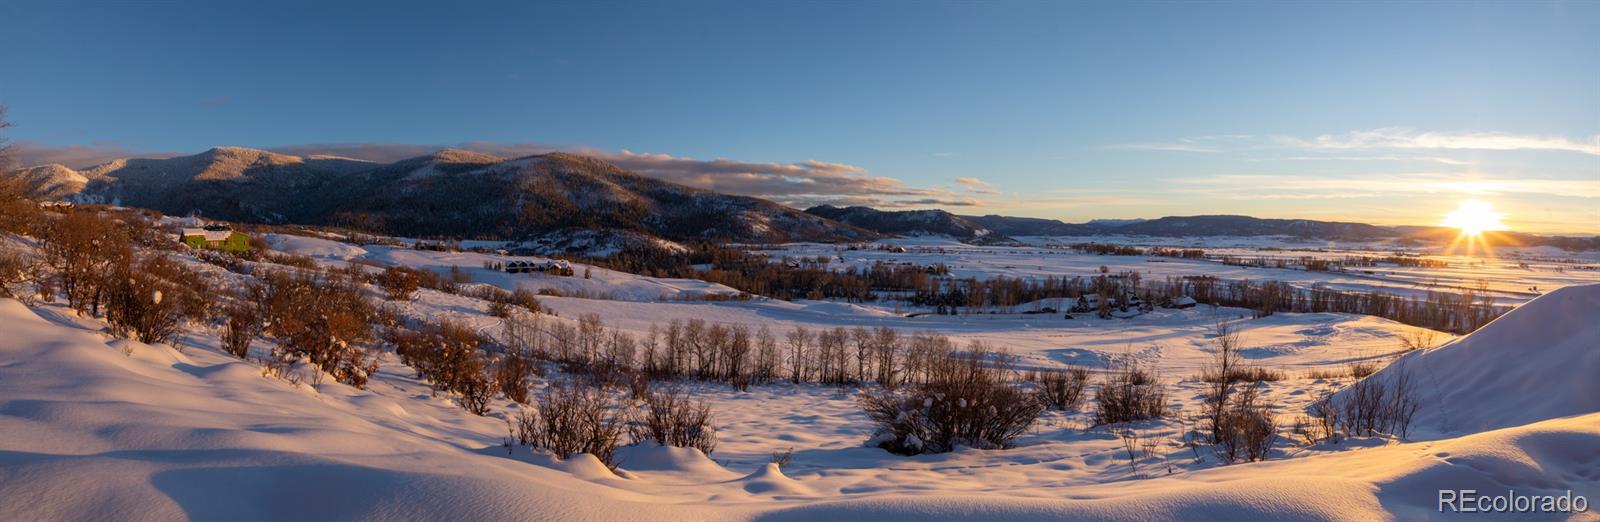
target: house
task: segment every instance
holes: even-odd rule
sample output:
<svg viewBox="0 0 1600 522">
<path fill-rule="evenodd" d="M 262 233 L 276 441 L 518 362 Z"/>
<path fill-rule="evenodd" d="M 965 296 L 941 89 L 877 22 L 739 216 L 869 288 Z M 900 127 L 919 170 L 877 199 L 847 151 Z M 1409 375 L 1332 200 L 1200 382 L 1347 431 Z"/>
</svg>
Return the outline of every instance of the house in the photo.
<svg viewBox="0 0 1600 522">
<path fill-rule="evenodd" d="M 531 260 L 529 261 L 508 261 L 503 266 L 503 270 L 508 273 L 551 273 L 559 275 L 573 275 L 571 264 L 564 260 Z"/>
<path fill-rule="evenodd" d="M 227 225 L 214 224 L 200 227 L 184 227 L 181 233 L 180 242 L 192 248 L 219 250 L 230 252 L 244 252 L 250 249 L 249 239 L 247 235 L 235 232 Z"/>
<path fill-rule="evenodd" d="M 1180 296 L 1175 298 L 1169 298 L 1164 301 L 1162 306 L 1166 308 L 1179 309 L 1187 309 L 1195 307 L 1197 302 L 1194 298 L 1187 296 Z"/>
</svg>

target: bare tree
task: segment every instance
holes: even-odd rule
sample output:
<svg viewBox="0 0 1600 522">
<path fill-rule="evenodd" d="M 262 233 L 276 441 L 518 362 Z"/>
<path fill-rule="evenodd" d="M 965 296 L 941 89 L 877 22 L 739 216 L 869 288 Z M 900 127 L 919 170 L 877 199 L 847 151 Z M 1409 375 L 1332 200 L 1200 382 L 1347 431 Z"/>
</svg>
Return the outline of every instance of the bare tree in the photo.
<svg viewBox="0 0 1600 522">
<path fill-rule="evenodd" d="M 790 354 L 791 382 L 800 383 L 806 379 L 806 359 L 809 355 L 807 347 L 811 338 L 810 332 L 804 326 L 798 326 L 786 335 L 787 344 Z"/>
<path fill-rule="evenodd" d="M 1213 442 L 1220 442 L 1223 437 L 1225 415 L 1228 410 L 1234 377 L 1239 371 L 1242 359 L 1238 351 L 1239 337 L 1226 322 L 1218 322 L 1215 327 L 1214 338 L 1217 349 L 1210 364 L 1202 372 L 1202 381 L 1213 381 L 1203 400 L 1203 411 L 1210 428 Z"/>
<path fill-rule="evenodd" d="M 14 150 L 7 139 L 0 135 L 0 169 L 9 168 L 14 155 Z M 7 118 L 8 107 L 0 103 L 0 129 L 5 129 L 13 126 Z"/>
</svg>

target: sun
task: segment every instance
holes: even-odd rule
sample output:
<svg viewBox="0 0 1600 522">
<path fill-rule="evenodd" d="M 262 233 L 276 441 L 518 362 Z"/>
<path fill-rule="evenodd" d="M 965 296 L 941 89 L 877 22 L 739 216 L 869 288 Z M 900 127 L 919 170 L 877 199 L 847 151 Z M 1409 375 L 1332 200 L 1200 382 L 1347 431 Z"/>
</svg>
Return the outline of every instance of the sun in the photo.
<svg viewBox="0 0 1600 522">
<path fill-rule="evenodd" d="M 1494 211 L 1492 205 L 1486 202 L 1469 200 L 1459 202 L 1457 208 L 1446 215 L 1443 222 L 1443 226 L 1458 228 L 1464 236 L 1477 236 L 1487 231 L 1507 230 L 1507 228 L 1500 220 L 1502 215 Z"/>
</svg>

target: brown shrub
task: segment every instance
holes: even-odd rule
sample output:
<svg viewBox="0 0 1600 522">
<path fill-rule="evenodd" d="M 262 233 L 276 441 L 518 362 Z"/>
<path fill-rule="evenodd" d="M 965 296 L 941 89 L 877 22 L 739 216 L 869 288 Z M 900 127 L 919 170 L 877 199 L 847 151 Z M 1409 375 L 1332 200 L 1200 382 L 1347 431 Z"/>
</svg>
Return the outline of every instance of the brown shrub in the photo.
<svg viewBox="0 0 1600 522">
<path fill-rule="evenodd" d="M 384 291 L 386 298 L 393 300 L 409 300 L 420 289 L 422 278 L 416 271 L 405 267 L 391 266 L 384 269 L 378 276 L 378 284 Z"/>
<path fill-rule="evenodd" d="M 921 384 L 897 390 L 883 390 L 862 395 L 860 402 L 869 419 L 878 426 L 873 439 L 877 446 L 895 453 L 908 455 L 949 452 L 959 445 L 981 448 L 1007 448 L 1036 421 L 1045 406 L 1030 395 L 1008 382 L 1007 358 L 976 345 L 970 351 L 958 353 L 945 360 L 936 362 L 940 368 L 931 372 L 932 378 Z"/>
<path fill-rule="evenodd" d="M 1268 405 L 1260 404 L 1261 396 L 1257 387 L 1249 386 L 1240 391 L 1223 412 L 1218 428 L 1219 437 L 1214 448 L 1218 456 L 1226 463 L 1233 463 L 1241 460 L 1254 462 L 1265 459 L 1277 437 L 1275 420 Z"/>
<path fill-rule="evenodd" d="M 181 331 L 181 326 L 190 313 L 197 312 L 206 305 L 196 291 L 185 284 L 197 284 L 198 278 L 189 270 L 164 256 L 152 256 L 132 265 L 114 266 L 114 271 L 105 284 L 106 318 L 116 335 L 133 338 L 145 343 L 159 343 L 169 341 Z"/>
<path fill-rule="evenodd" d="M 705 400 L 691 400 L 683 390 L 659 390 L 647 394 L 645 401 L 647 407 L 630 427 L 630 433 L 635 443 L 650 441 L 662 445 L 698 449 L 707 455 L 712 454 L 716 446 L 717 439 L 715 430 L 711 423 L 711 407 Z"/>
<path fill-rule="evenodd" d="M 1084 368 L 1074 366 L 1063 370 L 1049 370 L 1040 372 L 1034 379 L 1036 383 L 1035 394 L 1037 399 L 1050 408 L 1062 411 L 1074 412 L 1078 410 L 1089 378 L 1089 371 Z"/>
<path fill-rule="evenodd" d="M 496 367 L 495 381 L 498 388 L 507 399 L 522 404 L 527 404 L 529 400 L 529 375 L 534 373 L 534 366 L 525 358 L 515 353 L 501 358 Z"/>
<path fill-rule="evenodd" d="M 550 451 L 559 458 L 566 458 L 577 453 L 592 454 L 609 468 L 616 469 L 615 449 L 623 434 L 625 416 L 615 408 L 602 389 L 580 383 L 558 383 L 551 385 L 538 399 L 538 413 L 528 434 L 528 445 Z"/>
<path fill-rule="evenodd" d="M 262 284 L 261 308 L 269 325 L 267 332 L 279 342 L 272 355 L 278 359 L 303 358 L 332 375 L 340 382 L 362 388 L 378 363 L 373 355 L 363 344 L 373 339 L 376 314 L 373 306 L 362 294 L 360 287 L 349 279 L 330 274 L 320 275 L 307 272 L 292 274 L 282 271 L 268 271 L 259 278 Z"/>
<path fill-rule="evenodd" d="M 1161 417 L 1166 411 L 1166 390 L 1154 373 L 1141 367 L 1136 363 L 1129 361 L 1119 363 L 1112 368 L 1096 391 L 1095 400 L 1095 424 L 1100 425 L 1147 420 Z"/>
</svg>

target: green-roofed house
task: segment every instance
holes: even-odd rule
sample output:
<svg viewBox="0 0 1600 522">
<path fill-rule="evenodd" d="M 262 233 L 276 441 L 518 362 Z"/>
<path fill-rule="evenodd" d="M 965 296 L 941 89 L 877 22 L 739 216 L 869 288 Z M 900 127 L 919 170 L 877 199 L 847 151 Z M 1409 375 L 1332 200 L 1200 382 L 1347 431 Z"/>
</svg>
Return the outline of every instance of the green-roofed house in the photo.
<svg viewBox="0 0 1600 522">
<path fill-rule="evenodd" d="M 182 243 L 192 248 L 217 250 L 229 252 L 244 252 L 250 249 L 249 237 L 244 234 L 232 231 L 227 225 L 209 225 L 202 227 L 183 227 L 181 238 Z"/>
</svg>

